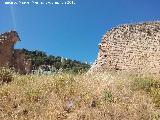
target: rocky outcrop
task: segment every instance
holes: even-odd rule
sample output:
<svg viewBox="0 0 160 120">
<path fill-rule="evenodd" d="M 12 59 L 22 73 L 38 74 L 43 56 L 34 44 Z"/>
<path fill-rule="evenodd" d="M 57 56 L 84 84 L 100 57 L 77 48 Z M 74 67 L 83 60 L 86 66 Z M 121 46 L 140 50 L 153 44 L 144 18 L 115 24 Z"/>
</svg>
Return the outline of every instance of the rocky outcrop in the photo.
<svg viewBox="0 0 160 120">
<path fill-rule="evenodd" d="M 21 50 L 14 49 L 14 46 L 18 40 L 19 42 L 20 40 L 18 33 L 15 31 L 9 31 L 11 32 L 6 32 L 1 34 L 0 37 L 0 67 L 14 67 L 16 71 L 22 74 L 25 74 L 30 72 L 32 67 L 31 62 L 32 61 L 28 60 L 23 52 L 21 52 Z"/>
<path fill-rule="evenodd" d="M 118 27 L 114 28 L 110 30 L 104 35 L 100 44 L 99 45 L 99 50 L 98 57 L 94 64 L 92 65 L 91 70 L 91 71 L 103 69 L 116 70 L 123 70 L 141 72 L 158 73 L 159 75 L 160 71 L 160 22 L 145 22 L 147 23 L 142 23 L 126 25 L 122 25 Z"/>
</svg>

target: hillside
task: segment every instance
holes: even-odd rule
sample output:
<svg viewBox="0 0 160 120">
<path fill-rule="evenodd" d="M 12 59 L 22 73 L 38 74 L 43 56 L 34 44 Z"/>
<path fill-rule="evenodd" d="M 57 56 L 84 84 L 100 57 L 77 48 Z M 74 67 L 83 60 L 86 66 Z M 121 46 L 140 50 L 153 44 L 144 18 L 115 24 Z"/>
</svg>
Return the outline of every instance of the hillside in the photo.
<svg viewBox="0 0 160 120">
<path fill-rule="evenodd" d="M 32 63 L 32 71 L 42 70 L 43 71 L 52 71 L 54 74 L 20 74 L 11 69 L 3 67 L 0 67 L 0 120 L 160 120 L 160 74 L 149 74 L 142 70 L 149 70 L 154 73 L 156 70 L 159 71 L 160 61 L 159 53 L 160 49 L 159 45 L 160 43 L 160 25 L 159 21 L 154 23 L 145 23 L 130 25 L 124 25 L 114 28 L 107 32 L 99 46 L 99 50 L 98 59 L 90 70 L 90 66 L 90 65 L 69 59 L 65 59 L 59 56 L 54 56 L 48 55 L 44 52 L 36 50 L 37 51 L 31 51 L 24 49 L 19 50 L 15 49 L 13 52 L 12 57 L 16 57 L 15 52 L 16 51 L 24 56 L 28 63 Z M 130 68 L 136 68 L 137 71 L 130 71 Z M 98 68 L 99 69 L 104 69 L 101 71 L 93 71 Z M 24 68 L 27 66 L 24 63 Z M 19 59 L 18 61 L 15 63 L 19 63 Z M 139 72 L 143 71 L 143 74 Z"/>
<path fill-rule="evenodd" d="M 40 67 L 44 67 L 44 70 L 48 71 L 49 70 L 53 70 L 54 68 L 54 72 L 56 70 L 62 69 L 64 71 L 69 71 L 77 73 L 81 71 L 81 72 L 86 71 L 90 68 L 90 65 L 85 63 L 83 63 L 79 61 L 68 59 L 58 56 L 49 55 L 49 56 L 44 52 L 36 50 L 35 51 L 31 51 L 24 49 L 22 49 L 22 51 L 27 57 L 27 58 L 31 60 L 33 68 L 33 70 L 37 70 Z M 48 68 L 49 65 L 52 68 Z"/>
<path fill-rule="evenodd" d="M 109 72 L 104 72 L 91 74 L 87 76 L 82 74 L 74 75 L 76 74 L 67 74 L 63 73 L 48 75 L 43 75 L 39 76 L 35 75 L 22 75 L 12 74 L 12 77 L 3 70 L 3 76 L 2 74 L 2 70 L 0 70 L 0 79 L 6 79 L 6 77 L 12 79 L 12 82 L 5 84 L 0 84 L 0 120 L 160 120 L 160 77 L 156 76 L 157 77 L 145 75 L 142 76 L 131 73 Z"/>
</svg>

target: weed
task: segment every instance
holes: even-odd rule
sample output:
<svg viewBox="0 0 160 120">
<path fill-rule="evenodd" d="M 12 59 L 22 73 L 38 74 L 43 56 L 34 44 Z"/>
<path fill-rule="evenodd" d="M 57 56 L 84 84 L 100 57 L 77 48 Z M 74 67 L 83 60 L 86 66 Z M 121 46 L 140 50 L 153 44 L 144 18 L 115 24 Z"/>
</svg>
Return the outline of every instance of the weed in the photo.
<svg viewBox="0 0 160 120">
<path fill-rule="evenodd" d="M 13 71 L 12 73 L 11 69 L 6 68 L 2 67 L 1 69 L 0 67 L 0 82 L 3 83 L 8 83 L 12 81 L 13 79 Z"/>
</svg>

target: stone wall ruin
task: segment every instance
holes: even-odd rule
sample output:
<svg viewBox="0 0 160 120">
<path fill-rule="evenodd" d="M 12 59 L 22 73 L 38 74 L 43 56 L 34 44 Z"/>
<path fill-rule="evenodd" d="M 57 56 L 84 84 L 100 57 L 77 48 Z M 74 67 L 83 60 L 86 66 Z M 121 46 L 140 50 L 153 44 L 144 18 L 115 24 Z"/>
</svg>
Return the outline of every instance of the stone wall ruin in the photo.
<svg viewBox="0 0 160 120">
<path fill-rule="evenodd" d="M 98 57 L 95 63 L 91 66 L 91 71 L 102 69 L 117 70 L 121 70 L 130 71 L 154 73 L 160 73 L 160 22 L 147 22 L 143 23 L 134 24 L 126 25 L 128 24 L 117 27 L 110 30 L 104 35 L 100 44 L 99 45 L 99 50 Z"/>
<path fill-rule="evenodd" d="M 25 74 L 30 73 L 32 68 L 31 61 L 27 59 L 24 53 L 21 52 L 23 51 L 16 49 L 14 49 L 14 46 L 18 40 L 19 42 L 20 40 L 18 33 L 15 31 L 9 31 L 11 32 L 6 32 L 1 34 L 0 37 L 0 67 L 6 67 L 13 68 L 17 71 L 16 72 L 22 73 L 20 74 Z"/>
</svg>

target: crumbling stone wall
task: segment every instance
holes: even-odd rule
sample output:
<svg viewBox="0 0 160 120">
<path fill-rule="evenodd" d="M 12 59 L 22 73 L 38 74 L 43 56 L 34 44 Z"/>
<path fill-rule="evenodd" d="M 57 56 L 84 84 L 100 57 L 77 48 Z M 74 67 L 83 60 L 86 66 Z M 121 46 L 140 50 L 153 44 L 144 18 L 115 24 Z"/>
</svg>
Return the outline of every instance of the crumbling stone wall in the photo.
<svg viewBox="0 0 160 120">
<path fill-rule="evenodd" d="M 14 50 L 14 44 L 15 44 L 17 40 L 19 40 L 18 34 L 17 36 L 14 32 L 5 32 L 7 33 L 2 33 L 0 36 L 0 64 L 1 68 L 3 66 L 11 66 L 12 58 L 12 53 Z"/>
<path fill-rule="evenodd" d="M 16 71 L 20 73 L 25 74 L 30 72 L 32 68 L 31 61 L 27 59 L 26 58 L 25 54 L 20 51 L 22 50 L 15 50 L 14 48 L 14 44 L 15 46 L 16 42 L 20 40 L 20 39 L 16 31 L 9 31 L 11 32 L 2 33 L 0 36 L 0 67 L 14 67 Z"/>
<path fill-rule="evenodd" d="M 27 59 L 26 60 L 26 55 L 21 51 L 23 50 L 17 49 L 14 50 L 13 58 L 13 62 L 12 63 L 17 72 L 21 73 L 22 74 L 26 74 L 30 73 L 32 69 L 32 65 L 31 60 Z"/>
<path fill-rule="evenodd" d="M 104 69 L 123 70 L 127 70 L 139 72 L 160 73 L 160 22 L 149 22 L 145 23 L 133 24 L 128 25 L 124 25 L 114 28 L 110 30 L 104 35 L 100 44 L 99 45 L 99 50 L 98 57 L 96 61 L 91 68 L 91 70 L 97 70 L 102 68 Z"/>
</svg>

